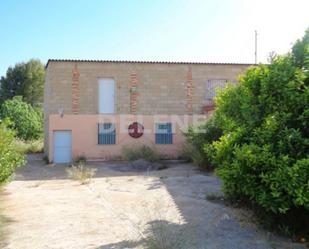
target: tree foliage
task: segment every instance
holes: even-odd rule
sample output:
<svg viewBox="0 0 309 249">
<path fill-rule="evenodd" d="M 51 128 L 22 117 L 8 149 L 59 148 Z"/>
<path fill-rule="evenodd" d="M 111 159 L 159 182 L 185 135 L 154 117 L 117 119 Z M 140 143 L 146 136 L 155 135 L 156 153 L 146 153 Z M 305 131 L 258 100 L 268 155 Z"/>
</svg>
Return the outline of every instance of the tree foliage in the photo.
<svg viewBox="0 0 309 249">
<path fill-rule="evenodd" d="M 22 96 L 16 96 L 11 99 L 7 100 L 1 105 L 0 117 L 10 119 L 11 122 L 10 127 L 16 130 L 18 137 L 25 140 L 37 139 L 41 137 L 43 132 L 43 126 L 42 128 L 43 120 L 43 116 L 41 110 L 35 110 L 31 105 L 27 103 L 22 101 Z"/>
<path fill-rule="evenodd" d="M 14 139 L 14 133 L 12 130 L 8 129 L 8 124 L 10 123 L 6 120 L 7 121 L 0 121 L 0 184 L 6 182 L 14 172 L 17 167 L 22 165 L 25 163 L 24 156 L 22 153 L 20 153 L 16 147 Z"/>
<path fill-rule="evenodd" d="M 43 101 L 43 93 L 45 77 L 45 72 L 43 64 L 38 60 L 32 59 L 26 63 L 18 63 L 13 67 L 9 67 L 6 73 L 6 77 L 1 77 L 0 82 L 0 102 L 4 102 L 5 100 L 13 98 L 15 96 L 22 96 L 24 101 L 25 101 L 33 106 L 40 106 Z"/>
<path fill-rule="evenodd" d="M 297 40 L 290 53 L 283 56 L 275 56 L 270 64 L 251 67 L 240 78 L 239 84 L 235 86 L 229 85 L 216 99 L 217 109 L 212 119 L 222 132 L 221 136 L 214 140 L 205 138 L 203 143 L 204 155 L 213 165 L 217 165 L 216 171 L 223 180 L 223 187 L 226 194 L 233 198 L 250 200 L 265 210 L 274 214 L 284 215 L 297 210 L 298 214 L 305 213 L 308 221 L 309 201 L 309 87 L 309 28 L 302 40 Z M 198 137 L 203 140 L 203 135 Z M 197 144 L 201 144 L 200 139 Z"/>
<path fill-rule="evenodd" d="M 217 99 L 217 107 L 216 116 L 220 118 L 222 122 L 223 136 L 218 140 L 212 143 L 214 149 L 213 160 L 220 166 L 217 172 L 223 178 L 225 192 L 231 196 L 248 198 L 267 210 L 276 213 L 285 213 L 292 209 L 299 208 L 309 209 L 309 146 L 308 127 L 309 115 L 308 60 L 309 32 L 307 31 L 304 38 L 296 42 L 290 54 L 283 56 L 276 56 L 269 65 L 262 65 L 250 68 L 240 79 L 240 84 L 236 87 L 227 88 Z"/>
</svg>

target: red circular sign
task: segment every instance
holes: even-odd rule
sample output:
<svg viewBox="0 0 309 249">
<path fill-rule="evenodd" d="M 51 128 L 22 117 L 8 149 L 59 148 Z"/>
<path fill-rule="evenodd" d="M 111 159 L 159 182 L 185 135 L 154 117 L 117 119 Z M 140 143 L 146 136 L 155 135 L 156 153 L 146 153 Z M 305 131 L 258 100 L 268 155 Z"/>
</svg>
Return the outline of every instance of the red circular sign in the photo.
<svg viewBox="0 0 309 249">
<path fill-rule="evenodd" d="M 128 130 L 130 136 L 134 138 L 138 138 L 142 136 L 144 131 L 144 128 L 142 124 L 141 126 L 141 124 L 137 122 L 133 122 L 133 123 L 129 125 Z"/>
</svg>

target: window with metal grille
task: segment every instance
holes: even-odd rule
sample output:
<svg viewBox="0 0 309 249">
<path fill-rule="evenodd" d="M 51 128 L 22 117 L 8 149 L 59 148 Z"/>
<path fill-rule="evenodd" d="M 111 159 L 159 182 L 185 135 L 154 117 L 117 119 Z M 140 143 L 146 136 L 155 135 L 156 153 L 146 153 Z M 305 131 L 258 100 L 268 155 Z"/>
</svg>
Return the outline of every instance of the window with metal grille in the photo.
<svg viewBox="0 0 309 249">
<path fill-rule="evenodd" d="M 206 81 L 206 97 L 205 95 L 206 100 L 213 100 L 213 99 L 216 95 L 216 91 L 225 87 L 227 83 L 227 80 L 225 79 L 211 79 Z"/>
<path fill-rule="evenodd" d="M 116 142 L 116 132 L 115 125 L 111 123 L 101 123 L 103 124 L 98 124 L 98 144 L 115 144 Z"/>
<path fill-rule="evenodd" d="M 172 124 L 170 123 L 157 123 L 156 126 L 155 140 L 156 144 L 172 144 L 173 142 Z"/>
</svg>

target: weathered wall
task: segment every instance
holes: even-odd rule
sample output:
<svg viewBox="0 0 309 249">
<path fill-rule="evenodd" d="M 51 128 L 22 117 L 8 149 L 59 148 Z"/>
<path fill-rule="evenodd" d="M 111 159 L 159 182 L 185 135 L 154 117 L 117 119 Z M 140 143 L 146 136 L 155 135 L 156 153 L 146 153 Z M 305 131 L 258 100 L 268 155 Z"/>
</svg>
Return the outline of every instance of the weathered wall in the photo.
<svg viewBox="0 0 309 249">
<path fill-rule="evenodd" d="M 237 81 L 238 75 L 243 72 L 250 65 L 240 64 L 202 64 L 146 63 L 111 62 L 61 61 L 49 61 L 47 68 L 47 75 L 45 85 L 44 101 L 45 145 L 45 155 L 52 156 L 52 131 L 58 129 L 79 130 L 93 138 L 97 136 L 96 120 L 102 117 L 98 113 L 98 79 L 103 78 L 115 78 L 115 114 L 158 115 L 166 114 L 183 115 L 202 114 L 204 105 L 207 101 L 205 96 L 210 87 L 206 85 L 207 80 L 222 79 Z M 76 147 L 75 154 L 83 150 L 76 142 L 80 143 L 90 156 L 107 155 L 106 148 L 89 142 L 88 145 L 74 138 L 76 132 L 73 131 L 73 143 Z M 52 114 L 58 115 L 62 112 L 66 118 L 58 122 Z M 120 151 L 121 144 L 113 145 L 112 153 Z M 72 117 L 65 126 L 59 126 L 72 114 Z M 175 150 L 179 145 L 169 146 L 170 150 Z M 147 136 L 138 141 L 143 143 Z M 96 148 L 87 150 L 87 146 Z M 97 142 L 97 139 L 92 139 L 91 142 Z M 87 127 L 87 131 L 82 127 Z"/>
<path fill-rule="evenodd" d="M 153 147 L 161 154 L 171 158 L 177 158 L 184 141 L 183 131 L 187 128 L 189 124 L 205 121 L 208 116 L 206 115 L 152 115 L 71 115 L 65 115 L 62 117 L 59 115 L 49 115 L 49 123 L 50 123 L 48 132 L 49 136 L 49 151 L 48 155 L 51 162 L 53 159 L 53 146 L 54 148 L 53 137 L 54 131 L 61 131 L 68 130 L 72 131 L 72 157 L 74 158 L 80 155 L 84 155 L 89 159 L 113 159 L 121 157 L 123 147 L 127 146 L 131 147 L 135 145 L 140 145 L 144 144 Z M 98 145 L 98 123 L 111 122 L 116 125 L 116 144 L 108 145 Z M 171 122 L 173 127 L 173 144 L 155 144 L 155 122 Z M 128 125 L 135 121 L 140 122 L 144 127 L 144 134 L 139 138 L 132 138 L 128 133 Z"/>
<path fill-rule="evenodd" d="M 132 102 L 130 94 L 130 89 L 132 82 L 137 85 L 137 92 L 135 113 L 144 115 L 161 114 L 186 114 L 193 113 L 198 114 L 202 113 L 202 107 L 205 101 L 206 87 L 206 81 L 209 79 L 224 79 L 236 81 L 239 74 L 245 70 L 248 65 L 226 64 L 176 64 L 142 63 L 74 62 L 55 62 L 51 61 L 48 65 L 49 80 L 47 81 L 49 93 L 46 100 L 49 104 L 49 114 L 53 114 L 58 113 L 59 109 L 63 109 L 65 114 L 72 114 L 73 112 L 81 114 L 98 114 L 98 79 L 103 78 L 110 77 L 115 79 L 116 86 L 115 101 L 115 109 L 118 114 L 126 114 L 131 113 L 130 103 Z"/>
</svg>

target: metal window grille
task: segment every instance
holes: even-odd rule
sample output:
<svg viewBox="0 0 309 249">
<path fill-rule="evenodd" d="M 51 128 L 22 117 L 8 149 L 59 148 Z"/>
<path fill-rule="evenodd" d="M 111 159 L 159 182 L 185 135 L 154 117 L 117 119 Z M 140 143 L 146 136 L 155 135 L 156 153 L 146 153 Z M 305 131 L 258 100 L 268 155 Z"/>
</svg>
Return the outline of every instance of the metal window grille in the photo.
<svg viewBox="0 0 309 249">
<path fill-rule="evenodd" d="M 115 125 L 111 123 L 105 123 L 101 124 L 98 124 L 98 144 L 115 144 L 116 142 L 116 132 Z"/>
<path fill-rule="evenodd" d="M 216 95 L 216 91 L 225 87 L 227 83 L 227 80 L 225 79 L 211 79 L 206 81 L 206 97 L 205 95 L 206 100 L 213 100 L 213 99 Z"/>
<path fill-rule="evenodd" d="M 172 124 L 170 123 L 159 123 L 157 124 L 156 125 L 156 129 L 155 140 L 156 144 L 172 144 L 173 142 Z"/>
</svg>

